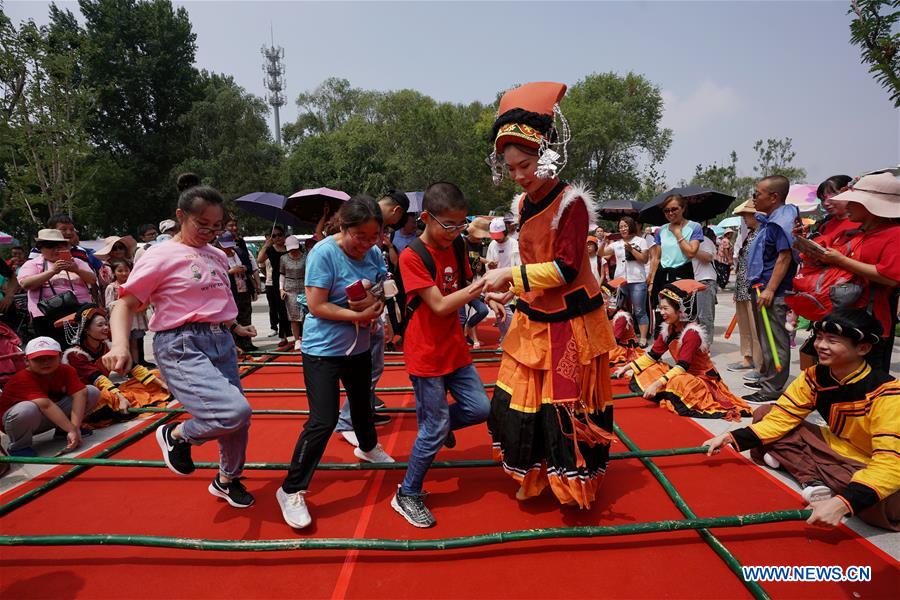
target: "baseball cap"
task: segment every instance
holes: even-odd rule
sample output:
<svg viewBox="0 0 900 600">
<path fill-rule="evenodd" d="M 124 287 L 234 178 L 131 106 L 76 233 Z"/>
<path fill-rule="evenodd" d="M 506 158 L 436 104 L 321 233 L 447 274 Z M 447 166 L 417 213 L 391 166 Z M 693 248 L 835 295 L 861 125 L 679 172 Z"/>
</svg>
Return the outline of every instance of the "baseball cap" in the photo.
<svg viewBox="0 0 900 600">
<path fill-rule="evenodd" d="M 285 247 L 287 251 L 296 250 L 301 247 L 298 237 L 291 235 L 286 237 L 285 243 Z"/>
<path fill-rule="evenodd" d="M 175 221 L 171 219 L 166 219 L 159 223 L 159 233 L 165 233 L 168 231 L 175 229 L 176 225 Z"/>
<path fill-rule="evenodd" d="M 234 248 L 236 245 L 234 238 L 230 232 L 224 232 L 218 237 L 218 241 L 219 245 L 223 248 Z"/>
<path fill-rule="evenodd" d="M 61 348 L 58 342 L 50 337 L 43 336 L 32 339 L 26 346 L 25 351 L 26 358 L 34 358 L 42 356 L 61 355 Z"/>
<path fill-rule="evenodd" d="M 501 217 L 495 217 L 491 222 L 489 228 L 490 235 L 492 239 L 498 240 L 503 238 L 507 230 L 505 220 Z"/>
</svg>

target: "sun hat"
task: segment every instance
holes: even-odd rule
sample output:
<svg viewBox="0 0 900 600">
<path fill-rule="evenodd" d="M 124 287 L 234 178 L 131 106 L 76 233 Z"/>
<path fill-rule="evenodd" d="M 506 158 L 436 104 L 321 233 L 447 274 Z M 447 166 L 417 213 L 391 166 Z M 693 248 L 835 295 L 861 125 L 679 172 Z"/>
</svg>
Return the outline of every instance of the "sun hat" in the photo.
<svg viewBox="0 0 900 600">
<path fill-rule="evenodd" d="M 756 212 L 755 204 L 752 199 L 749 199 L 737 206 L 733 211 L 732 215 L 751 214 L 755 214 Z"/>
<path fill-rule="evenodd" d="M 61 232 L 56 229 L 40 229 L 36 241 L 40 242 L 63 243 L 67 243 L 67 241 Z"/>
<path fill-rule="evenodd" d="M 592 235 L 588 235 L 586 241 L 589 243 L 593 243 L 598 246 L 599 246 L 599 241 L 597 237 Z"/>
<path fill-rule="evenodd" d="M 299 239 L 293 235 L 288 235 L 285 241 L 285 246 L 288 251 L 294 250 L 298 250 L 301 246 Z"/>
<path fill-rule="evenodd" d="M 507 231 L 507 227 L 505 222 L 502 217 L 495 217 L 491 222 L 489 227 L 490 237 L 496 240 L 502 239 L 505 235 Z"/>
<path fill-rule="evenodd" d="M 489 232 L 491 220 L 486 217 L 476 217 L 470 222 L 466 231 L 467 237 L 471 240 L 481 240 L 489 238 L 490 234 Z"/>
<path fill-rule="evenodd" d="M 128 257 L 133 256 L 137 243 L 131 235 L 122 237 L 118 236 L 109 236 L 104 239 L 104 246 L 95 252 L 96 257 L 104 260 L 108 257 L 116 243 L 121 243 L 126 246 L 128 253 Z"/>
<path fill-rule="evenodd" d="M 220 247 L 225 248 L 234 248 L 236 245 L 234 238 L 230 232 L 223 232 L 218 238 L 218 243 Z"/>
<path fill-rule="evenodd" d="M 61 348 L 59 343 L 52 338 L 44 336 L 34 338 L 25 346 L 25 356 L 30 359 L 42 356 L 61 355 Z"/>
<path fill-rule="evenodd" d="M 177 224 L 174 220 L 170 219 L 165 219 L 159 223 L 159 233 L 166 233 L 167 231 L 174 230 Z"/>
<path fill-rule="evenodd" d="M 851 184 L 848 190 L 832 197 L 832 200 L 856 202 L 862 205 L 873 215 L 885 218 L 900 218 L 900 178 L 886 172 L 873 175 L 868 175 Z"/>
</svg>

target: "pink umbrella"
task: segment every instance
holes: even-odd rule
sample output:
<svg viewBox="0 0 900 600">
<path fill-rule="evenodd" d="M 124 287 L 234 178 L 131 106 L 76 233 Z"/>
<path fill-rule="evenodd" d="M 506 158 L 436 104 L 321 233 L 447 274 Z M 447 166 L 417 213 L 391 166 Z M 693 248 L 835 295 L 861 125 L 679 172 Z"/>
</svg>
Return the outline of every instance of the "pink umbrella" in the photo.
<svg viewBox="0 0 900 600">
<path fill-rule="evenodd" d="M 808 213 L 816 211 L 819 207 L 820 203 L 816 194 L 817 186 L 809 184 L 796 184 L 789 187 L 789 192 L 787 196 L 786 203 L 796 205 L 801 213 Z"/>
<path fill-rule="evenodd" d="M 339 190 L 335 190 L 325 187 L 302 190 L 288 197 L 283 208 L 301 220 L 315 225 L 322 216 L 325 204 L 329 206 L 330 214 L 335 214 L 343 203 L 351 198 L 348 194 Z"/>
<path fill-rule="evenodd" d="M 12 235 L 10 235 L 4 232 L 0 232 L 0 245 L 12 245 L 15 241 Z"/>
</svg>

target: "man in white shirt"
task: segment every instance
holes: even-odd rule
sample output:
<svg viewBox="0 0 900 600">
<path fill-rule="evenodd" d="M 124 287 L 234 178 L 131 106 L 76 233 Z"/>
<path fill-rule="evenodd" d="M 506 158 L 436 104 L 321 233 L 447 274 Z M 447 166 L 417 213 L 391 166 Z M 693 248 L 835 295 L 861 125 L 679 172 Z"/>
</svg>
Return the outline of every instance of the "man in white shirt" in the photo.
<svg viewBox="0 0 900 600">
<path fill-rule="evenodd" d="M 505 268 L 521 265 L 518 242 L 509 236 L 506 221 L 501 217 L 497 217 L 490 222 L 489 230 L 492 240 L 487 250 L 485 261 L 487 269 Z M 500 336 L 498 343 L 502 342 L 506 334 L 512 319 L 511 307 L 506 305 L 506 319 L 501 323 L 496 324 L 500 331 Z"/>
</svg>

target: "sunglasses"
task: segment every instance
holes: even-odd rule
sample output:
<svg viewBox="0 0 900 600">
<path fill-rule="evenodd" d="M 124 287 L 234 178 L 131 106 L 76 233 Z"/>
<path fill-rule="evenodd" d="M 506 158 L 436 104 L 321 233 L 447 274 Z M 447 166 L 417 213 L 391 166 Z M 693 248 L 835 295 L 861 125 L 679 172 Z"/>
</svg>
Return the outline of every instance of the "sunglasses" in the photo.
<svg viewBox="0 0 900 600">
<path fill-rule="evenodd" d="M 672 207 L 664 209 L 663 212 L 666 214 L 673 214 L 683 209 L 679 206 L 675 206 L 677 207 Z"/>
<path fill-rule="evenodd" d="M 752 192 L 752 197 L 754 200 L 758 199 L 761 195 L 765 194 L 766 195 L 772 195 L 772 192 L 767 191 L 761 192 L 754 190 L 753 194 Z"/>
</svg>

